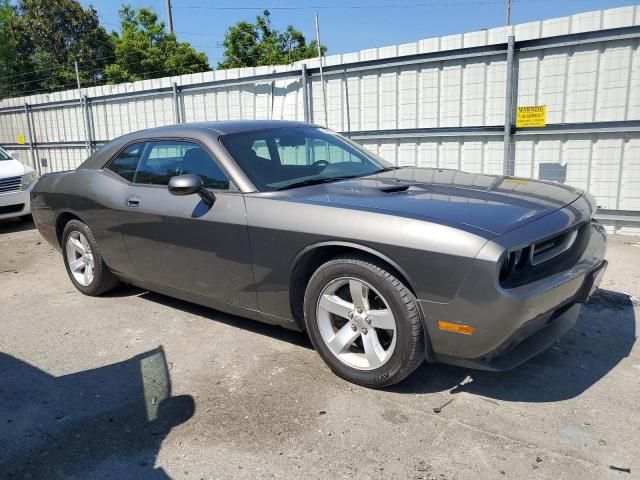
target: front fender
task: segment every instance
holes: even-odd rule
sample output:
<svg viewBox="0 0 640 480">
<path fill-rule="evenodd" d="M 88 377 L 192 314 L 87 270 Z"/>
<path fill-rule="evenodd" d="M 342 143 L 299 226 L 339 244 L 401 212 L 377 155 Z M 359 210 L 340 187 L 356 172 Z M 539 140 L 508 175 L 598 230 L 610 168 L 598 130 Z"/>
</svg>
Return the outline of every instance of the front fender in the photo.
<svg viewBox="0 0 640 480">
<path fill-rule="evenodd" d="M 358 250 L 378 258 L 390 265 L 398 272 L 399 272 L 407 283 L 407 287 L 415 294 L 415 289 L 413 281 L 405 269 L 392 259 L 383 253 L 371 247 L 354 242 L 335 240 L 328 240 L 315 243 L 304 248 L 296 255 L 291 265 L 290 276 L 292 276 L 295 269 L 303 257 L 325 247 L 336 247 L 353 249 Z"/>
</svg>

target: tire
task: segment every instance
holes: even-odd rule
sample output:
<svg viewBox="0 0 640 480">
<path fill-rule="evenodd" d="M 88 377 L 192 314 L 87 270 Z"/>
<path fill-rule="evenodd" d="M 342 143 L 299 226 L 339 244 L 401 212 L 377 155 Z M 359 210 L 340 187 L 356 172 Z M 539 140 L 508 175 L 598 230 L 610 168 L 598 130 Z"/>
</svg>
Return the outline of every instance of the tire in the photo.
<svg viewBox="0 0 640 480">
<path fill-rule="evenodd" d="M 120 283 L 108 268 L 103 259 L 94 236 L 88 226 L 79 220 L 71 220 L 65 226 L 62 236 L 62 250 L 65 266 L 70 279 L 76 288 L 82 293 L 89 296 L 97 296 L 112 290 Z M 71 259 L 75 259 L 78 263 Z"/>
<path fill-rule="evenodd" d="M 398 383 L 412 373 L 425 359 L 425 335 L 415 297 L 403 282 L 399 280 L 385 264 L 366 256 L 349 255 L 336 258 L 320 266 L 312 276 L 306 289 L 304 303 L 304 314 L 307 331 L 317 352 L 333 372 L 347 381 L 370 388 L 382 388 Z M 395 330 L 390 329 L 389 310 L 392 315 Z M 358 304 L 363 306 L 361 314 L 357 308 Z"/>
</svg>

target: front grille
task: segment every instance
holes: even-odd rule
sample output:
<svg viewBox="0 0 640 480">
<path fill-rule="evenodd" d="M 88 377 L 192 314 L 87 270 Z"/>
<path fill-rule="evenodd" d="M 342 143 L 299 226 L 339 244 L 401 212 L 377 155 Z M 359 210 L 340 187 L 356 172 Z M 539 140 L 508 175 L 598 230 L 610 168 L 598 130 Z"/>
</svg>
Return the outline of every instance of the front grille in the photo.
<svg viewBox="0 0 640 480">
<path fill-rule="evenodd" d="M 22 204 L 18 204 L 3 206 L 0 207 L 0 215 L 14 213 L 19 212 L 23 210 L 25 203 L 20 203 Z"/>
<path fill-rule="evenodd" d="M 540 280 L 570 269 L 578 262 L 590 241 L 592 229 L 591 222 L 584 222 L 546 239 L 542 239 L 521 250 L 521 267 L 516 269 L 515 252 L 510 252 L 505 258 L 499 277 L 500 285 L 504 288 L 514 288 Z"/>
<path fill-rule="evenodd" d="M 21 190 L 22 180 L 22 176 L 18 176 L 14 177 L 11 177 L 0 179 L 0 194 L 13 192 Z"/>
<path fill-rule="evenodd" d="M 546 240 L 544 240 L 533 245 L 531 256 L 531 264 L 536 265 L 544 262 L 568 250 L 573 244 L 576 238 L 579 229 L 573 229 L 575 230 L 568 231 Z"/>
</svg>

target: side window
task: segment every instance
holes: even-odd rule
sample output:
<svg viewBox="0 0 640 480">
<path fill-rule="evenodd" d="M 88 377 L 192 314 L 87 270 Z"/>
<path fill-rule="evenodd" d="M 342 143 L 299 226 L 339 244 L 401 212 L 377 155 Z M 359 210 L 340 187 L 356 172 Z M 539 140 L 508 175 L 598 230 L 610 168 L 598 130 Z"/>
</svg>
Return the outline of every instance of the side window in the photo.
<svg viewBox="0 0 640 480">
<path fill-rule="evenodd" d="M 114 159 L 110 163 L 107 167 L 108 169 L 130 182 L 134 182 L 133 181 L 140 158 L 144 149 L 144 143 L 139 143 L 137 144 L 132 144 L 123 151 Z"/>
<path fill-rule="evenodd" d="M 206 150 L 196 143 L 180 141 L 159 141 L 157 142 L 149 142 L 145 153 L 135 176 L 134 182 L 141 184 L 167 185 L 171 177 L 184 174 L 195 174 L 201 177 L 205 187 L 217 189 L 229 189 L 229 180 L 217 163 Z"/>
</svg>

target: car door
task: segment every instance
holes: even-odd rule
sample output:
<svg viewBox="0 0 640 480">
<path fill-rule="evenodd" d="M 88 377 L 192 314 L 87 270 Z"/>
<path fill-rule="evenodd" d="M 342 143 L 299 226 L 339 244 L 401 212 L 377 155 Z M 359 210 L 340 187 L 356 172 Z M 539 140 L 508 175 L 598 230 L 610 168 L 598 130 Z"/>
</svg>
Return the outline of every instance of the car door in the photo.
<svg viewBox="0 0 640 480">
<path fill-rule="evenodd" d="M 230 303 L 251 308 L 257 307 L 250 252 L 244 197 L 233 185 L 224 171 L 206 148 L 195 141 L 175 140 L 144 141 L 130 146 L 121 155 L 127 155 L 127 150 L 135 149 L 139 159 L 126 190 L 119 213 L 121 229 L 129 256 L 140 279 Z M 216 199 L 213 205 L 208 205 L 198 195 L 176 196 L 169 192 L 167 185 L 171 177 L 187 173 L 199 175 L 205 187 L 214 192 Z"/>
</svg>

